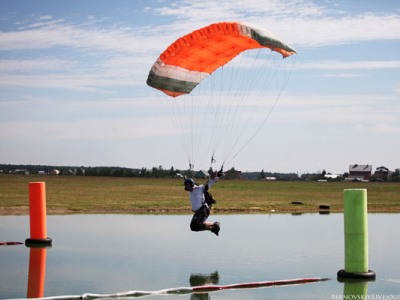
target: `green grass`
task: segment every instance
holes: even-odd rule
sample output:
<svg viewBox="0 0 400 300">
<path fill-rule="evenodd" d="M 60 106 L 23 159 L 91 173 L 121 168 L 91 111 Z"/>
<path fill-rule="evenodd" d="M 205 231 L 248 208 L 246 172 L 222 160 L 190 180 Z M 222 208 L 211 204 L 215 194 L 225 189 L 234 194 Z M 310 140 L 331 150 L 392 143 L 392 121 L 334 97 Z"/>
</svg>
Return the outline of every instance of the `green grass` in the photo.
<svg viewBox="0 0 400 300">
<path fill-rule="evenodd" d="M 9 175 L 0 175 L 0 215 L 29 214 L 29 203 L 28 186 L 29 182 L 42 181 L 46 182 L 47 209 L 49 214 L 86 213 L 191 213 L 187 192 L 183 191 L 182 179 L 123 178 L 98 177 L 31 176 Z M 370 212 L 400 212 L 400 183 L 388 183 L 328 182 L 283 182 L 226 180 L 222 180 L 210 190 L 218 202 L 214 208 L 214 213 L 262 213 L 271 211 L 288 213 L 303 212 L 318 212 L 320 204 L 327 204 L 331 206 L 330 212 L 341 212 L 343 208 L 343 190 L 353 188 L 366 188 L 368 193 L 368 208 Z M 302 205 L 293 205 L 292 201 L 302 202 Z"/>
</svg>

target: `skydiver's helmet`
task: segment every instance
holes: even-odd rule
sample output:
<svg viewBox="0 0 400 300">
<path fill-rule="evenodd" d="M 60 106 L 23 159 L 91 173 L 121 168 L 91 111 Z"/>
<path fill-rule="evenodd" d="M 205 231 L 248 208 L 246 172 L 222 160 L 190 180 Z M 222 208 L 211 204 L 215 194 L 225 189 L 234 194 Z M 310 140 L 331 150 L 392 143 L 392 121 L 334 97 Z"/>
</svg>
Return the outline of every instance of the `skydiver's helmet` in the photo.
<svg viewBox="0 0 400 300">
<path fill-rule="evenodd" d="M 185 178 L 184 182 L 184 186 L 186 191 L 192 191 L 195 184 L 194 180 L 191 178 Z"/>
</svg>

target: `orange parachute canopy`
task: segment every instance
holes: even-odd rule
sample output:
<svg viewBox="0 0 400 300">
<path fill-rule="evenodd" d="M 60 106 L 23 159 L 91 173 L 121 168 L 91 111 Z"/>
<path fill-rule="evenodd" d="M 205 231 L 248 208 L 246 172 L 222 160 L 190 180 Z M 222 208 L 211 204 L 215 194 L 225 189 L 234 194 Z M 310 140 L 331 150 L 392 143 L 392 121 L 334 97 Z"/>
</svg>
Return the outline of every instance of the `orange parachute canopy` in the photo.
<svg viewBox="0 0 400 300">
<path fill-rule="evenodd" d="M 218 68 L 226 64 L 239 54 L 244 51 L 256 48 L 268 48 L 281 54 L 284 58 L 297 52 L 294 49 L 267 31 L 250 25 L 236 22 L 223 22 L 213 24 L 197 30 L 178 39 L 173 43 L 161 54 L 152 67 L 148 76 L 147 83 L 148 85 L 161 91 L 170 96 L 174 97 L 190 93 L 201 81 L 212 73 Z"/>
</svg>

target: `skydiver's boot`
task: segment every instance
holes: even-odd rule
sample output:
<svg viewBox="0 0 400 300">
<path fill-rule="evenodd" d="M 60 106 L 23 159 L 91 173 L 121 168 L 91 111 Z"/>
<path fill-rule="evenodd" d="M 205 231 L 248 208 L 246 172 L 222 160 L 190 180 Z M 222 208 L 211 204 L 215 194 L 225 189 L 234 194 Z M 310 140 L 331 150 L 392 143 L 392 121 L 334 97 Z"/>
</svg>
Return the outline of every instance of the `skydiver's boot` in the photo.
<svg viewBox="0 0 400 300">
<path fill-rule="evenodd" d="M 213 225 L 212 229 L 211 227 L 211 232 L 212 232 L 216 235 L 218 236 L 219 235 L 220 227 L 220 223 L 218 222 L 214 222 Z"/>
</svg>

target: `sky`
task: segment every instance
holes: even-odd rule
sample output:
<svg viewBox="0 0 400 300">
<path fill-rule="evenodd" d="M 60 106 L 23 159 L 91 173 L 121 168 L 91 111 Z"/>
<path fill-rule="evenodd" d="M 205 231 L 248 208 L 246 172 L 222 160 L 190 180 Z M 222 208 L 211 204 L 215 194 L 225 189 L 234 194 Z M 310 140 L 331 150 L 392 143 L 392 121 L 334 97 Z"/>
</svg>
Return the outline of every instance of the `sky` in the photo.
<svg viewBox="0 0 400 300">
<path fill-rule="evenodd" d="M 266 123 L 256 136 L 227 167 L 245 171 L 312 173 L 324 170 L 333 174 L 348 172 L 350 164 L 369 164 L 375 169 L 383 165 L 393 171 L 400 166 L 400 1 L 348 0 L 246 0 L 159 1 L 145 0 L 84 0 L 55 1 L 51 0 L 0 0 L 0 163 L 72 166 L 116 166 L 134 168 L 155 167 L 187 169 L 187 158 L 169 119 L 163 112 L 153 89 L 146 85 L 147 76 L 152 65 L 163 50 L 180 36 L 213 23 L 225 21 L 237 21 L 255 24 L 272 32 L 297 50 L 295 64 L 288 83 Z"/>
</svg>

